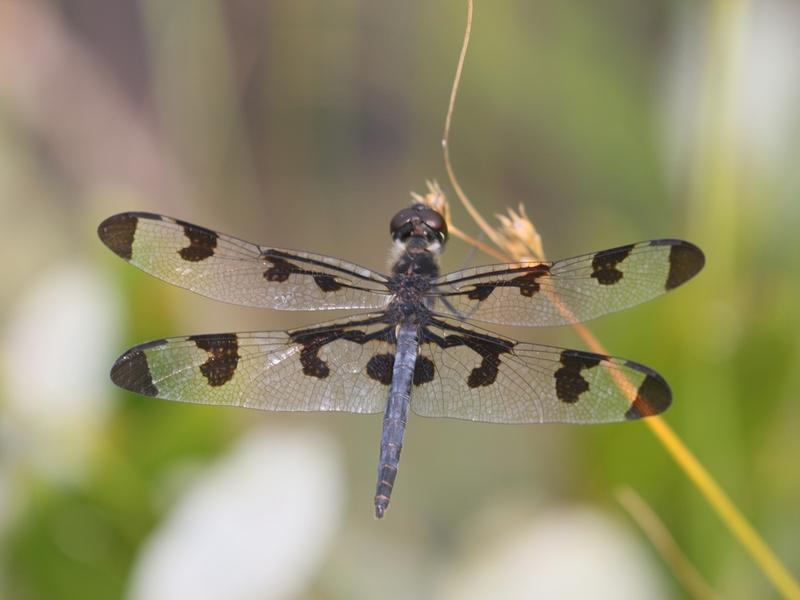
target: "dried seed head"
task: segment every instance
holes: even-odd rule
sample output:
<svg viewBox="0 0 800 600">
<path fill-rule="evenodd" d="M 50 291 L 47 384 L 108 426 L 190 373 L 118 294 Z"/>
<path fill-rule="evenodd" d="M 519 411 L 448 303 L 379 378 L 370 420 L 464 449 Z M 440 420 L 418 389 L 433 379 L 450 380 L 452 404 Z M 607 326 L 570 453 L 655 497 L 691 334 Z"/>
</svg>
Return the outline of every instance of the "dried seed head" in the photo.
<svg viewBox="0 0 800 600">
<path fill-rule="evenodd" d="M 499 232 L 502 238 L 506 251 L 518 260 L 532 259 L 537 260 L 544 260 L 544 254 L 540 235 L 526 213 L 524 207 L 520 202 L 517 213 L 512 209 L 508 209 L 508 215 L 496 215 L 500 223 Z"/>
<path fill-rule="evenodd" d="M 448 224 L 451 223 L 449 203 L 444 193 L 441 189 L 438 183 L 434 180 L 433 181 L 427 180 L 426 183 L 428 191 L 424 196 L 411 191 L 411 195 L 415 202 L 419 202 L 440 213 Z"/>
</svg>

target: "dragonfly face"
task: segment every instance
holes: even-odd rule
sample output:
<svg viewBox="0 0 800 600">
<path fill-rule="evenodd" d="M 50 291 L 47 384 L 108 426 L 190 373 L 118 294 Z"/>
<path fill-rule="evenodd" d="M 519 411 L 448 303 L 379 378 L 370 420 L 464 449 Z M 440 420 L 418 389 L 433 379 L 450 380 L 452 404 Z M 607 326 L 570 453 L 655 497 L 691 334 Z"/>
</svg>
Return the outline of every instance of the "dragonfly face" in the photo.
<svg viewBox="0 0 800 600">
<path fill-rule="evenodd" d="M 584 321 L 649 300 L 686 282 L 702 269 L 705 257 L 695 245 L 679 240 L 651 240 L 553 262 L 523 262 L 477 267 L 440 275 L 437 260 L 447 238 L 447 225 L 440 214 L 420 204 L 399 211 L 390 222 L 394 256 L 389 276 L 332 257 L 258 245 L 165 216 L 148 213 L 122 213 L 106 219 L 97 230 L 102 241 L 119 256 L 156 277 L 214 299 L 249 306 L 288 310 L 358 309 L 356 316 L 307 328 L 271 332 L 210 334 L 158 340 L 133 347 L 117 359 L 110 376 L 118 386 L 143 395 L 187 402 L 248 407 L 275 411 L 342 411 L 356 413 L 384 413 L 375 503 L 376 516 L 384 516 L 396 476 L 409 407 L 418 415 L 500 423 L 602 423 L 636 419 L 664 412 L 672 400 L 668 385 L 654 370 L 631 361 L 580 351 L 519 342 L 470 325 L 468 321 L 520 326 L 553 326 Z"/>
<path fill-rule="evenodd" d="M 424 238 L 429 244 L 439 243 L 443 247 L 447 237 L 447 227 L 444 218 L 437 212 L 421 204 L 415 204 L 410 207 L 402 210 L 395 215 L 390 223 L 390 232 L 394 241 L 404 244 L 412 237 Z"/>
</svg>

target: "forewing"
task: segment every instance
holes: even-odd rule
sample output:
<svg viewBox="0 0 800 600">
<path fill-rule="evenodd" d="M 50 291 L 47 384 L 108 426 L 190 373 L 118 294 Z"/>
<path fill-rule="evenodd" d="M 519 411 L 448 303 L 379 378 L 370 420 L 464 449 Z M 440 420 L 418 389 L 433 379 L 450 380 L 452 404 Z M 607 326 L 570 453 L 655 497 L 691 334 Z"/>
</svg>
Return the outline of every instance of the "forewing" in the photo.
<svg viewBox="0 0 800 600">
<path fill-rule="evenodd" d="M 662 377 L 648 367 L 629 361 L 585 352 L 519 342 L 436 318 L 424 331 L 415 370 L 411 406 L 421 416 L 454 418 L 495 423 L 538 423 L 553 422 L 587 424 L 614 422 L 641 418 L 663 412 L 671 404 L 671 392 Z"/>
<path fill-rule="evenodd" d="M 607 250 L 550 263 L 514 263 L 473 268 L 441 276 L 433 285 L 433 294 L 437 297 L 436 310 L 440 314 L 490 323 L 523 326 L 551 326 L 585 321 L 647 301 L 681 285 L 699 272 L 705 263 L 702 251 L 691 243 L 679 240 L 653 240 Z"/>
<path fill-rule="evenodd" d="M 217 300 L 248 306 L 290 310 L 329 309 L 371 309 L 384 307 L 389 300 L 385 277 L 362 267 L 322 255 L 263 247 L 201 227 L 168 217 L 150 213 L 130 212 L 116 215 L 105 220 L 98 228 L 99 237 L 116 254 L 144 271 L 168 282 Z"/>
<path fill-rule="evenodd" d="M 386 392 L 391 373 L 380 370 L 381 360 L 373 357 L 393 355 L 393 330 L 377 316 L 282 332 L 215 334 L 157 340 L 130 349 L 117 360 L 111 371 L 111 379 L 120 387 L 143 395 L 192 403 L 237 406 L 276 411 L 340 411 L 358 413 L 382 412 L 386 402 Z"/>
</svg>

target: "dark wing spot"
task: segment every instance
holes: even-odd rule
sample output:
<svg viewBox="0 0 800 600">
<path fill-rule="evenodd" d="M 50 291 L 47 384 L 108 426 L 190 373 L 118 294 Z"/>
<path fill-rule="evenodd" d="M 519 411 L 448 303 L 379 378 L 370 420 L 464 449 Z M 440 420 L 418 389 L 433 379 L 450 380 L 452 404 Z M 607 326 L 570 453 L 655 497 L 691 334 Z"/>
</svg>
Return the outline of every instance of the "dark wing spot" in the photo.
<svg viewBox="0 0 800 600">
<path fill-rule="evenodd" d="M 623 278 L 623 273 L 616 267 L 625 260 L 635 245 L 632 244 L 612 249 L 601 251 L 595 254 L 592 261 L 592 267 L 593 271 L 591 277 L 597 279 L 598 283 L 604 285 L 611 285 L 616 283 Z"/>
<path fill-rule="evenodd" d="M 543 264 L 538 266 L 524 275 L 515 278 L 511 280 L 511 284 L 519 287 L 520 293 L 522 296 L 531 297 L 540 290 L 540 285 L 537 280 L 544 275 L 549 274 L 549 266 Z"/>
<path fill-rule="evenodd" d="M 300 359 L 304 374 L 313 377 L 324 379 L 331 373 L 328 364 L 319 357 L 319 353 L 324 346 L 338 340 L 345 340 L 362 345 L 372 340 L 378 339 L 389 342 L 392 338 L 391 327 L 387 327 L 368 334 L 363 330 L 339 328 L 331 328 L 324 326 L 320 328 L 312 328 L 301 330 L 297 330 L 291 333 L 291 342 L 301 345 Z M 358 323 L 362 326 L 379 322 L 379 319 L 367 319 Z M 391 367 L 388 375 L 391 377 Z M 377 357 L 373 356 L 370 362 Z M 376 363 L 375 368 L 379 367 Z"/>
<path fill-rule="evenodd" d="M 262 253 L 262 258 L 272 264 L 271 268 L 266 269 L 263 275 L 266 280 L 272 282 L 286 282 L 292 274 L 307 275 L 311 275 L 320 290 L 327 293 L 337 291 L 344 287 L 340 283 L 336 281 L 334 276 L 322 273 L 316 273 L 302 268 L 291 262 L 285 258 L 277 255 L 278 251 L 274 250 L 267 250 Z"/>
<path fill-rule="evenodd" d="M 391 383 L 394 363 L 395 358 L 393 354 L 387 353 L 377 354 L 371 357 L 367 365 L 367 373 L 370 378 L 384 385 L 388 385 Z"/>
<path fill-rule="evenodd" d="M 349 269 L 327 264 L 323 261 L 308 257 L 304 257 L 274 249 L 261 249 L 260 258 L 268 266 L 263 273 L 264 279 L 270 282 L 282 283 L 287 281 L 292 275 L 309 276 L 313 279 L 318 288 L 324 293 L 336 292 L 344 288 L 355 289 L 361 291 L 374 292 L 369 288 L 358 287 L 349 282 L 348 275 L 369 281 L 370 277 Z M 297 262 L 312 265 L 312 270 L 298 266 Z M 328 271 L 335 271 L 342 274 L 342 280 L 337 280 L 337 274 L 328 274 Z"/>
<path fill-rule="evenodd" d="M 434 378 L 435 372 L 434 364 L 429 358 L 422 356 L 418 356 L 415 363 L 415 367 L 413 377 L 413 385 L 418 386 L 431 382 Z"/>
<path fill-rule="evenodd" d="M 459 346 L 466 346 L 482 357 L 479 366 L 472 369 L 466 383 L 471 388 L 481 387 L 492 385 L 496 380 L 501 362 L 500 355 L 511 352 L 514 346 L 513 342 L 488 335 L 479 334 L 454 326 L 433 320 L 432 322 L 446 331 L 455 331 L 465 335 L 452 334 L 441 337 L 435 334 L 426 326 L 422 331 L 422 342 L 435 344 L 444 349 Z M 431 361 L 430 366 L 432 376 L 434 366 Z M 415 379 L 417 375 L 416 371 L 419 367 L 419 362 L 415 367 Z"/>
<path fill-rule="evenodd" d="M 319 343 L 313 343 L 303 347 L 301 351 L 300 358 L 304 374 L 313 377 L 320 379 L 324 379 L 330 374 L 330 370 L 326 362 L 321 359 L 318 354 L 323 344 Z"/>
<path fill-rule="evenodd" d="M 589 390 L 590 385 L 583 377 L 581 371 L 585 369 L 590 369 L 598 365 L 604 357 L 594 354 L 573 350 L 564 350 L 561 354 L 560 360 L 562 367 L 557 370 L 554 375 L 556 382 L 556 396 L 564 402 L 572 404 L 578 401 L 581 394 Z"/>
<path fill-rule="evenodd" d="M 467 383 L 470 388 L 489 386 L 495 382 L 499 371 L 500 360 L 498 352 L 492 352 L 483 356 L 480 366 L 473 369 L 468 378 Z"/>
<path fill-rule="evenodd" d="M 531 297 L 540 290 L 539 278 L 550 273 L 550 269 L 549 265 L 543 263 L 531 268 L 524 274 L 508 280 L 499 280 L 488 283 L 475 284 L 471 290 L 467 293 L 467 297 L 472 300 L 484 301 L 498 287 L 515 287 L 519 288 L 520 294 L 526 297 Z"/>
<path fill-rule="evenodd" d="M 217 235 L 214 231 L 194 225 L 189 224 L 182 221 L 176 221 L 177 224 L 184 227 L 184 235 L 189 239 L 189 246 L 181 249 L 178 252 L 182 259 L 191 262 L 199 262 L 213 256 L 217 243 Z"/>
<path fill-rule="evenodd" d="M 138 222 L 138 217 L 132 213 L 123 213 L 108 218 L 101 223 L 98 228 L 98 234 L 102 242 L 117 255 L 126 260 L 131 260 L 132 256 L 132 247 Z"/>
<path fill-rule="evenodd" d="M 475 288 L 468 292 L 467 297 L 472 300 L 482 301 L 489 297 L 489 296 L 494 290 L 496 286 L 493 284 L 478 284 L 473 287 Z"/>
<path fill-rule="evenodd" d="M 300 269 L 286 260 L 282 258 L 271 256 L 264 256 L 265 260 L 269 261 L 273 265 L 264 272 L 264 277 L 267 281 L 276 282 L 285 282 L 289 277 L 293 273 L 300 271 Z"/>
<path fill-rule="evenodd" d="M 681 285 L 696 275 L 703 267 L 705 263 L 705 258 L 703 252 L 696 246 L 687 242 L 682 242 L 671 247 L 669 258 L 670 267 L 665 287 L 666 290 L 670 290 Z"/>
<path fill-rule="evenodd" d="M 504 340 L 487 336 L 461 336 L 449 335 L 445 339 L 449 345 L 465 345 L 481 356 L 481 364 L 477 367 L 473 368 L 466 382 L 470 388 L 489 386 L 495 382 L 499 371 L 500 359 L 500 354 L 509 352 L 512 346 Z"/>
<path fill-rule="evenodd" d="M 300 360 L 304 374 L 308 376 L 323 379 L 329 376 L 330 370 L 326 362 L 319 357 L 319 352 L 324 345 L 341 335 L 341 330 L 337 329 L 333 331 L 313 333 L 306 331 L 298 332 L 292 337 L 292 341 L 301 345 Z"/>
<path fill-rule="evenodd" d="M 144 349 L 163 344 L 164 340 L 157 340 L 131 349 L 119 358 L 112 367 L 110 375 L 113 382 L 124 389 L 147 396 L 158 397 L 159 391 L 152 381 L 152 375 L 150 371 Z"/>
<path fill-rule="evenodd" d="M 207 352 L 210 356 L 200 367 L 201 372 L 211 386 L 216 387 L 223 385 L 232 379 L 235 373 L 240 357 L 238 353 L 238 339 L 236 334 L 213 334 L 193 336 L 187 338 L 195 343 L 197 347 Z"/>
<path fill-rule="evenodd" d="M 325 293 L 337 291 L 341 289 L 342 285 L 335 281 L 334 277 L 330 275 L 320 274 L 315 274 L 313 277 L 315 282 L 321 291 L 325 292 Z"/>
<path fill-rule="evenodd" d="M 659 414 L 665 411 L 671 405 L 671 392 L 667 383 L 656 373 L 648 369 L 647 374 L 645 378 L 637 391 L 637 395 L 633 403 L 625 414 L 626 419 L 633 420 Z M 636 369 L 641 371 L 645 368 L 640 365 L 634 365 Z"/>
</svg>

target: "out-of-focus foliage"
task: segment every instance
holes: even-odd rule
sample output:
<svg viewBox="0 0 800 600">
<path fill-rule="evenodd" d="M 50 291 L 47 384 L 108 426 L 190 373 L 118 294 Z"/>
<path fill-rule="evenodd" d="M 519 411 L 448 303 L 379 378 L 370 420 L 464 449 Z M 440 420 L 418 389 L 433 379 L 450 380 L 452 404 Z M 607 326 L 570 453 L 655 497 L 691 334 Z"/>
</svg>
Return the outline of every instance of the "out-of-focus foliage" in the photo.
<svg viewBox="0 0 800 600">
<path fill-rule="evenodd" d="M 439 141 L 465 14 L 463 2 L 429 3 L 104 0 L 4 0 L 0 5 L 0 336 L 0 596 L 11 598 L 213 597 L 221 588 L 240 598 L 290 596 L 334 598 L 508 596 L 561 590 L 582 597 L 676 597 L 684 593 L 613 497 L 617 486 L 627 484 L 644 496 L 712 587 L 725 597 L 766 597 L 769 585 L 645 428 L 636 424 L 590 428 L 500 426 L 411 418 L 394 500 L 384 522 L 373 521 L 371 507 L 381 419 L 348 415 L 276 415 L 170 403 L 124 394 L 105 375 L 116 354 L 135 342 L 171 335 L 232 330 L 285 329 L 316 317 L 223 306 L 150 279 L 105 251 L 94 235 L 99 220 L 123 209 L 166 213 L 259 242 L 331 254 L 377 269 L 385 267 L 388 219 L 428 177 L 445 181 Z M 653 237 L 687 237 L 706 250 L 708 267 L 694 283 L 664 299 L 591 324 L 611 352 L 652 365 L 669 379 L 676 401 L 666 417 L 795 573 L 800 572 L 800 391 L 800 201 L 800 7 L 789 0 L 741 0 L 720 13 L 701 3 L 614 1 L 604 3 L 512 0 L 479 4 L 451 139 L 453 162 L 472 198 L 486 217 L 523 201 L 553 259 Z M 581 347 L 572 331 L 513 331 L 520 338 Z M 444 269 L 487 260 L 454 241 L 444 259 Z M 474 233 L 460 206 L 453 207 L 456 224 Z M 641 563 L 634 578 L 624 567 L 633 555 Z"/>
</svg>

